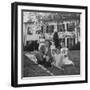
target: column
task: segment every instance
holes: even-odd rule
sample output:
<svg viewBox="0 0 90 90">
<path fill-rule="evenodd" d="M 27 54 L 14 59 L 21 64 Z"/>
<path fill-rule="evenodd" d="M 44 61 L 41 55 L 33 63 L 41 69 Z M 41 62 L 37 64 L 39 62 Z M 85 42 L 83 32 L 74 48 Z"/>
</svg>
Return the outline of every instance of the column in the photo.
<svg viewBox="0 0 90 90">
<path fill-rule="evenodd" d="M 67 37 L 65 37 L 65 47 L 67 47 Z"/>
<path fill-rule="evenodd" d="M 73 37 L 71 41 L 72 41 L 72 47 L 73 45 Z"/>
<path fill-rule="evenodd" d="M 58 32 L 57 31 L 57 21 L 54 25 L 54 31 Z"/>
<path fill-rule="evenodd" d="M 64 22 L 65 28 L 65 37 L 66 35 L 67 33 L 67 22 Z M 67 47 L 67 38 L 66 36 L 65 38 L 65 47 Z"/>
<path fill-rule="evenodd" d="M 23 39 L 24 43 L 23 41 L 24 45 L 25 46 L 26 46 L 26 42 L 27 34 L 27 25 L 25 24 L 23 24 L 23 37 L 24 41 Z"/>
<path fill-rule="evenodd" d="M 77 44 L 77 31 L 76 24 L 76 20 L 75 22 L 75 44 Z"/>
<path fill-rule="evenodd" d="M 66 33 L 67 31 L 67 22 L 64 22 L 65 28 Z"/>
</svg>

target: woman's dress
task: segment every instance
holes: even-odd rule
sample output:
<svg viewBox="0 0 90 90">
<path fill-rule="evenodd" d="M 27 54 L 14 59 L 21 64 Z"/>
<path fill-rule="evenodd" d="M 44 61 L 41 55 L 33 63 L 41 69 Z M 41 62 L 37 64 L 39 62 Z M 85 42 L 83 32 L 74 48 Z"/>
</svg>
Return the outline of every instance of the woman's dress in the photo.
<svg viewBox="0 0 90 90">
<path fill-rule="evenodd" d="M 74 63 L 69 59 L 68 54 L 68 48 L 61 48 L 61 52 L 59 54 L 55 53 L 53 56 L 54 62 L 53 63 L 56 67 L 60 68 L 64 65 L 74 65 Z"/>
</svg>

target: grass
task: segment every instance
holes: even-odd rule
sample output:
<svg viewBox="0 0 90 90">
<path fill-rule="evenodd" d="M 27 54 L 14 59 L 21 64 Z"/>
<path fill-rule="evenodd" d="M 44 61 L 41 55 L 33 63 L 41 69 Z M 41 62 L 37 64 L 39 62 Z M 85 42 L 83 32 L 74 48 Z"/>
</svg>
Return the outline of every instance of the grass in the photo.
<svg viewBox="0 0 90 90">
<path fill-rule="evenodd" d="M 59 75 L 79 75 L 80 73 L 80 51 L 75 51 L 77 50 L 73 51 L 69 51 L 69 58 L 73 61 L 75 65 L 73 66 L 71 65 L 63 66 L 64 70 L 65 71 L 63 71 L 59 69 L 54 66 L 48 67 L 44 67 L 46 68 L 52 73 L 56 76 Z M 28 58 L 24 55 L 23 58 L 23 77 L 29 77 L 44 76 L 49 76 L 51 75 L 44 70 L 37 65 L 39 64 L 36 64 L 33 62 Z"/>
<path fill-rule="evenodd" d="M 23 72 L 22 70 L 23 74 L 23 77 L 29 77 L 42 76 L 50 76 L 50 74 L 49 74 L 41 68 L 36 64 L 30 60 L 30 59 L 25 56 L 23 56 L 24 60 L 23 58 Z"/>
</svg>

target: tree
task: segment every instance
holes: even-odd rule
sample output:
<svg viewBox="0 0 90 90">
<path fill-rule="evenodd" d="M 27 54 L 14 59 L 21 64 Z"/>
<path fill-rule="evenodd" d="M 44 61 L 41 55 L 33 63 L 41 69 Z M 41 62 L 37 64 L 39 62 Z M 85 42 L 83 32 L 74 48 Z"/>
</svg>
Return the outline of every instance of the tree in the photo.
<svg viewBox="0 0 90 90">
<path fill-rule="evenodd" d="M 56 31 L 53 36 L 53 40 L 55 44 L 55 47 L 58 48 L 59 46 L 59 40 L 58 33 Z"/>
</svg>

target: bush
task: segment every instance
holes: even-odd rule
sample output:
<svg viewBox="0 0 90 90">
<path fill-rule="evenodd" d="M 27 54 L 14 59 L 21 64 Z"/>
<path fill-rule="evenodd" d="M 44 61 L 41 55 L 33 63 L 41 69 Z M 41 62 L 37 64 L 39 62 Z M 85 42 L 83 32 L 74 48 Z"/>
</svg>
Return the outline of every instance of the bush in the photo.
<svg viewBox="0 0 90 90">
<path fill-rule="evenodd" d="M 80 50 L 80 42 L 78 42 L 78 43 L 70 48 L 70 50 Z"/>
<path fill-rule="evenodd" d="M 22 47 L 24 48 L 24 51 L 31 51 L 38 50 L 39 43 L 38 45 L 37 41 L 32 41 L 31 43 L 27 43 L 27 45 Z"/>
</svg>

